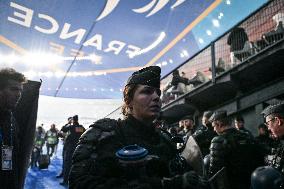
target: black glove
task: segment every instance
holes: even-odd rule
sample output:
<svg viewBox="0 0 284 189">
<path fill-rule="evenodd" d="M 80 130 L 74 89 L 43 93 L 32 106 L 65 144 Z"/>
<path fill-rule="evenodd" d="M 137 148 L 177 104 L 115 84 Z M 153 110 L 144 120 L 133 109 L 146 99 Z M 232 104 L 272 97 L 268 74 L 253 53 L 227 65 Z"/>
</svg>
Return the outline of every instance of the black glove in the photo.
<svg viewBox="0 0 284 189">
<path fill-rule="evenodd" d="M 197 174 L 197 173 L 193 171 L 188 171 L 190 172 L 187 172 L 182 175 L 178 175 L 174 177 L 170 178 L 166 178 L 162 179 L 162 184 L 164 189 L 182 188 L 183 189 L 210 189 L 208 181 L 198 175 Z"/>
<path fill-rule="evenodd" d="M 170 161 L 169 166 L 170 173 L 172 176 L 176 175 L 180 175 L 191 170 L 193 170 L 186 161 L 185 158 L 179 155 L 175 155 L 177 156 L 172 160 Z"/>
</svg>

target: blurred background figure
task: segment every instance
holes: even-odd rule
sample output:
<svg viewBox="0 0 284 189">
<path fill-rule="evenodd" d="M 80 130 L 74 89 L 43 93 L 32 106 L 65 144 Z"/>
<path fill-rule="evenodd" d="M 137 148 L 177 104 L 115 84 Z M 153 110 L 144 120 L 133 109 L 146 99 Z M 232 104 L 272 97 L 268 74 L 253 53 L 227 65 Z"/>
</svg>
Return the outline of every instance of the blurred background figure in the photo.
<svg viewBox="0 0 284 189">
<path fill-rule="evenodd" d="M 42 126 L 43 124 L 42 125 L 37 127 L 35 135 L 35 146 L 40 150 L 40 154 L 42 152 L 42 148 L 45 143 L 45 131 Z"/>
<path fill-rule="evenodd" d="M 271 152 L 272 148 L 276 147 L 278 143 L 278 140 L 273 140 L 271 136 L 270 135 L 269 131 L 266 126 L 266 125 L 262 123 L 263 124 L 258 125 L 258 135 L 259 136 L 255 137 L 255 140 L 261 145 L 262 145 L 265 150 L 266 154 L 269 154 Z"/>
<path fill-rule="evenodd" d="M 81 135 L 85 132 L 85 128 L 81 125 L 79 124 L 78 119 L 78 115 L 76 115 L 72 117 L 72 124 L 68 124 L 67 126 L 62 128 L 61 131 L 65 133 L 69 133 L 66 137 L 66 139 L 64 145 L 64 157 L 63 162 L 64 160 L 63 178 L 63 182 L 59 183 L 62 185 L 68 186 L 68 178 L 71 167 L 73 153 L 75 150 L 77 144 Z"/>
<path fill-rule="evenodd" d="M 186 116 L 182 118 L 183 124 L 183 129 L 179 134 L 183 136 L 185 142 L 186 140 L 187 142 L 188 137 L 192 135 L 195 132 L 196 128 L 194 124 L 194 121 L 192 116 L 186 115 L 188 116 Z"/>
<path fill-rule="evenodd" d="M 252 134 L 249 130 L 245 128 L 245 123 L 244 119 L 241 115 L 237 115 L 234 120 L 235 127 L 236 129 L 241 131 L 247 134 L 252 138 L 254 138 Z"/>
<path fill-rule="evenodd" d="M 62 164 L 62 169 L 60 173 L 55 177 L 57 178 L 61 178 L 63 177 L 64 169 L 65 166 L 64 163 L 65 145 L 65 141 L 68 135 L 69 134 L 71 133 L 67 131 L 69 130 L 67 129 L 71 124 L 72 126 L 72 121 L 73 117 L 68 117 L 67 122 L 61 129 L 58 135 L 61 139 L 62 138 L 63 143 L 62 156 L 63 161 Z M 65 131 L 67 132 L 64 132 Z"/>
<path fill-rule="evenodd" d="M 52 156 L 55 151 L 55 149 L 58 143 L 58 130 L 56 128 L 55 124 L 51 124 L 50 128 L 46 133 L 45 137 L 46 141 L 47 153 L 49 156 Z"/>
</svg>

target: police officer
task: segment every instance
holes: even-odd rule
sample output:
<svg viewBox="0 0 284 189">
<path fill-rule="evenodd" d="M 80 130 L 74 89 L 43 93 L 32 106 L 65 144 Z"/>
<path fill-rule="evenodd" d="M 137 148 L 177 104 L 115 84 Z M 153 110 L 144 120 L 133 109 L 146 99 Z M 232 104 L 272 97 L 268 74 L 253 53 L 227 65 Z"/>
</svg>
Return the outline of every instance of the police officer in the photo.
<svg viewBox="0 0 284 189">
<path fill-rule="evenodd" d="M 274 149 L 278 147 L 280 141 L 278 140 L 273 139 L 270 135 L 270 134 L 266 125 L 262 123 L 258 125 L 258 135 L 259 136 L 255 137 L 256 142 L 258 142 L 261 146 L 262 144 L 264 151 L 265 149 L 266 154 L 270 154 L 272 151 L 272 149 Z"/>
<path fill-rule="evenodd" d="M 235 127 L 236 129 L 246 133 L 247 134 L 251 137 L 253 138 L 253 136 L 251 132 L 247 129 L 246 129 L 244 125 L 245 125 L 245 123 L 244 119 L 241 115 L 237 115 L 234 120 Z"/>
<path fill-rule="evenodd" d="M 195 131 L 196 127 L 195 128 L 193 116 L 187 115 L 185 116 L 180 120 L 183 122 L 183 129 L 179 134 L 183 136 L 185 142 L 186 140 L 187 142 L 187 139 L 191 136 L 192 136 Z"/>
<path fill-rule="evenodd" d="M 50 156 L 52 156 L 55 151 L 55 148 L 58 143 L 58 131 L 55 126 L 55 124 L 51 124 L 50 129 L 47 131 L 45 136 L 46 140 L 47 154 Z"/>
<path fill-rule="evenodd" d="M 283 143 L 284 129 L 284 101 L 273 105 L 268 106 L 262 113 L 265 119 L 265 124 L 271 132 L 275 140 L 280 140 L 280 144 L 276 148 L 273 153 L 269 158 L 265 158 L 267 167 L 261 167 L 255 170 L 252 176 L 252 188 L 254 189 L 258 188 L 259 189 L 268 189 L 268 187 L 272 189 L 277 188 L 284 188 L 284 147 Z"/>
<path fill-rule="evenodd" d="M 23 170 L 19 170 L 19 159 L 17 158 L 20 154 L 20 135 L 18 132 L 18 126 L 12 113 L 15 109 L 20 98 L 23 88 L 23 84 L 26 80 L 23 74 L 17 72 L 13 69 L 2 69 L 0 72 L 0 143 L 1 147 L 0 156 L 0 189 L 17 189 L 21 188 L 20 183 L 21 177 L 20 179 L 19 172 Z"/>
<path fill-rule="evenodd" d="M 35 137 L 35 145 L 40 151 L 41 154 L 42 152 L 42 148 L 45 143 L 45 129 L 44 131 L 43 126 L 38 126 L 36 130 Z"/>
<path fill-rule="evenodd" d="M 65 141 L 67 137 L 70 133 L 68 128 L 72 125 L 72 121 L 73 117 L 68 117 L 67 122 L 61 129 L 59 133 L 58 132 L 58 136 L 62 138 L 63 142 L 62 157 L 63 160 L 62 165 L 62 169 L 60 173 L 55 177 L 58 178 L 62 178 L 64 174 L 65 163 L 64 161 L 65 157 L 64 157 L 66 149 L 65 147 L 66 147 L 65 145 Z M 67 132 L 62 132 L 65 131 Z"/>
<path fill-rule="evenodd" d="M 157 189 L 182 188 L 205 188 L 207 183 L 200 178 L 196 173 L 192 172 L 181 173 L 181 175 L 173 175 L 169 168 L 170 161 L 176 157 L 176 147 L 171 142 L 169 134 L 154 125 L 153 122 L 160 114 L 161 105 L 160 94 L 160 67 L 154 66 L 150 66 L 133 73 L 128 80 L 123 92 L 124 98 L 124 104 L 122 109 L 125 119 L 121 120 L 103 119 L 96 122 L 83 134 L 74 153 L 71 172 L 69 178 L 69 188 L 72 189 L 98 188 L 103 189 L 116 188 L 147 189 L 153 188 Z"/>
<path fill-rule="evenodd" d="M 85 128 L 81 125 L 79 124 L 78 119 L 78 115 L 74 115 L 72 119 L 72 124 L 68 126 L 62 128 L 61 130 L 66 133 L 69 132 L 68 136 L 66 138 L 64 145 L 64 160 L 63 178 L 63 182 L 59 183 L 62 185 L 67 185 L 68 183 L 68 178 L 71 167 L 72 157 L 75 150 L 77 144 L 81 135 L 85 132 Z"/>
<path fill-rule="evenodd" d="M 209 120 L 213 113 L 212 111 L 206 111 L 203 113 L 202 122 L 202 126 L 198 127 L 198 128 L 193 135 L 193 137 L 196 141 L 200 149 L 203 156 L 203 157 L 210 153 L 209 149 L 211 142 L 211 141 L 216 135 L 216 133 L 215 133 L 211 123 Z"/>
<path fill-rule="evenodd" d="M 248 189 L 250 186 L 250 176 L 252 172 L 256 167 L 260 166 L 262 162 L 262 158 L 260 152 L 258 152 L 258 148 L 250 136 L 245 133 L 238 130 L 232 126 L 230 118 L 226 116 L 228 115 L 226 111 L 216 111 L 209 119 L 216 132 L 219 136 L 213 137 L 210 147 L 210 155 L 209 176 L 212 176 L 218 172 L 221 168 L 226 167 L 227 177 L 229 184 L 232 189 Z"/>
</svg>

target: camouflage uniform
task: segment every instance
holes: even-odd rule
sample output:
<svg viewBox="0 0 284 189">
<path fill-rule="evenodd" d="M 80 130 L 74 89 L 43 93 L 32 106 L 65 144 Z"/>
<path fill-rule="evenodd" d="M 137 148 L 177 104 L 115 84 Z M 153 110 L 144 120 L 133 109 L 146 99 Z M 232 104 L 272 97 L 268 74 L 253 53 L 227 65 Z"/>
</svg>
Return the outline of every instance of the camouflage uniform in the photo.
<svg viewBox="0 0 284 189">
<path fill-rule="evenodd" d="M 193 188 L 199 188 L 198 176 L 194 174 L 184 174 L 184 178 L 188 177 L 186 182 L 182 180 L 182 176 L 178 176 L 167 179 L 162 179 L 165 177 L 171 177 L 169 169 L 169 162 L 176 157 L 176 152 L 175 147 L 171 142 L 168 134 L 157 128 L 144 125 L 133 117 L 130 116 L 124 120 L 103 119 L 96 122 L 83 134 L 80 140 L 73 156 L 73 163 L 69 178 L 69 185 L 70 189 L 86 189 L 90 188 L 108 189 L 113 188 L 128 189 L 173 188 L 186 188 L 189 183 L 193 185 Z M 131 145 L 136 144 L 148 150 L 151 156 L 156 157 L 145 164 L 143 168 L 139 167 L 136 169 L 126 168 L 122 166 L 115 154 L 119 150 L 125 146 Z M 195 187 L 192 183 L 196 183 Z M 183 183 L 185 187 L 181 187 Z"/>
<path fill-rule="evenodd" d="M 250 176 L 253 170 L 260 165 L 262 165 L 262 161 L 263 155 L 257 150 L 259 149 L 249 135 L 243 132 L 238 131 L 234 128 L 230 128 L 226 130 L 220 135 L 213 138 L 211 143 L 210 150 L 210 158 L 209 175 L 212 176 L 223 167 L 226 167 L 227 173 L 227 178 L 230 185 L 232 189 L 248 189 L 250 186 Z"/>
</svg>

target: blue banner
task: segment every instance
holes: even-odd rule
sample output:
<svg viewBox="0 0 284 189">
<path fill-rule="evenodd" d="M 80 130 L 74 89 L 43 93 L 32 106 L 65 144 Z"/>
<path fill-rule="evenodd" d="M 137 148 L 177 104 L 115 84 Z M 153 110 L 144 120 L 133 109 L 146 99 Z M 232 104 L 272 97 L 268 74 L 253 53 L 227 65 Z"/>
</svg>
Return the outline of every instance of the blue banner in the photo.
<svg viewBox="0 0 284 189">
<path fill-rule="evenodd" d="M 167 74 L 190 57 L 266 2 L 266 0 L 245 0 L 248 2 L 233 0 L 142 0 L 98 0 L 94 1 L 84 0 L 2 0 L 0 4 L 1 9 L 0 16 L 0 68 L 7 67 L 12 67 L 26 75 L 29 79 L 36 80 L 42 79 L 43 83 L 39 93 L 43 95 L 56 96 L 72 98 L 90 98 L 101 99 L 122 97 L 122 89 L 127 79 L 133 71 L 149 65 L 159 65 L 162 69 L 162 75 Z"/>
</svg>

